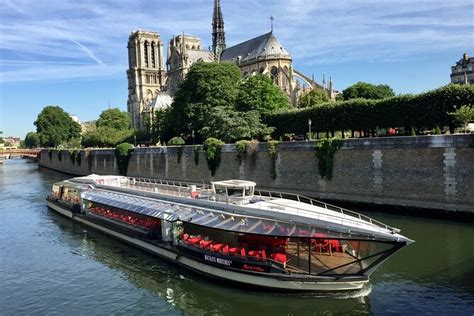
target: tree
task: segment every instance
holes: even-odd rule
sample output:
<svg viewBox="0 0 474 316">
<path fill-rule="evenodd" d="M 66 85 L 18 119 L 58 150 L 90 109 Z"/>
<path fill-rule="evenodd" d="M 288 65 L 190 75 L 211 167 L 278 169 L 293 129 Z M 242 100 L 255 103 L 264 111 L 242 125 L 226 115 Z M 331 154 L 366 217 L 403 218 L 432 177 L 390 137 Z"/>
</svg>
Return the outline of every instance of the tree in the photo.
<svg viewBox="0 0 474 316">
<path fill-rule="evenodd" d="M 41 146 L 46 147 L 56 147 L 63 143 L 70 141 L 72 139 L 80 137 L 81 130 L 81 126 L 76 122 L 59 106 L 46 106 L 41 112 L 34 123 L 37 129 L 37 132 Z"/>
<path fill-rule="evenodd" d="M 222 140 L 228 144 L 240 139 L 251 139 L 255 138 L 262 139 L 264 136 L 269 135 L 273 132 L 273 128 L 268 127 L 260 121 L 260 114 L 256 111 L 240 112 L 231 108 L 218 106 L 218 107 L 213 108 L 213 110 L 209 115 L 207 123 L 200 131 L 201 135 L 206 138 L 217 138 Z"/>
<path fill-rule="evenodd" d="M 81 143 L 83 147 L 115 147 L 116 145 L 128 140 L 129 141 L 134 141 L 130 139 L 133 138 L 134 130 L 130 129 L 121 130 L 110 127 L 105 126 L 101 126 L 92 131 L 87 132 L 83 135 Z"/>
<path fill-rule="evenodd" d="M 450 113 L 454 118 L 456 121 L 462 123 L 464 126 L 464 132 L 467 133 L 467 126 L 470 121 L 474 119 L 474 108 L 469 105 L 463 105 L 454 112 Z"/>
<path fill-rule="evenodd" d="M 126 130 L 131 129 L 131 118 L 130 113 L 124 111 L 120 111 L 120 109 L 116 108 L 111 108 L 113 109 L 108 109 L 104 111 L 100 114 L 99 118 L 96 122 L 96 127 L 103 127 L 101 126 L 110 127 L 119 130 Z"/>
<path fill-rule="evenodd" d="M 371 99 L 383 99 L 395 96 L 394 91 L 387 85 L 379 84 L 381 85 L 375 85 L 368 83 L 362 82 L 358 82 L 342 91 L 344 100 L 354 99 L 358 98 Z"/>
<path fill-rule="evenodd" d="M 289 99 L 280 88 L 276 86 L 270 78 L 264 75 L 255 75 L 257 76 L 252 76 L 243 81 L 240 85 L 235 107 L 239 111 L 245 112 L 254 110 L 258 111 L 261 115 L 265 115 L 273 113 L 283 109 L 289 109 L 290 107 Z"/>
<path fill-rule="evenodd" d="M 234 106 L 238 91 L 238 85 L 241 79 L 240 69 L 232 63 L 210 63 L 198 62 L 193 65 L 187 75 L 180 87 L 176 92 L 175 97 L 170 109 L 166 115 L 166 121 L 171 123 L 165 125 L 167 130 L 163 131 L 162 135 L 178 135 L 183 134 L 185 138 L 189 137 L 194 129 L 199 139 L 202 127 L 206 126 L 209 115 L 216 106 L 221 106 L 230 108 Z"/>
<path fill-rule="evenodd" d="M 83 147 L 115 147 L 116 145 L 125 141 L 133 141 L 133 137 L 134 131 L 131 127 L 131 118 L 129 113 L 121 111 L 117 108 L 104 110 L 100 115 L 99 118 L 96 122 L 96 129 L 84 133 L 81 143 Z"/>
<path fill-rule="evenodd" d="M 25 147 L 28 148 L 36 148 L 39 144 L 40 143 L 39 138 L 37 133 L 33 132 L 28 132 L 25 137 L 24 142 Z"/>
<path fill-rule="evenodd" d="M 330 101 L 330 99 L 324 89 L 315 88 L 309 92 L 300 97 L 298 104 L 298 108 L 303 108 L 312 107 L 322 103 L 325 103 Z"/>
</svg>

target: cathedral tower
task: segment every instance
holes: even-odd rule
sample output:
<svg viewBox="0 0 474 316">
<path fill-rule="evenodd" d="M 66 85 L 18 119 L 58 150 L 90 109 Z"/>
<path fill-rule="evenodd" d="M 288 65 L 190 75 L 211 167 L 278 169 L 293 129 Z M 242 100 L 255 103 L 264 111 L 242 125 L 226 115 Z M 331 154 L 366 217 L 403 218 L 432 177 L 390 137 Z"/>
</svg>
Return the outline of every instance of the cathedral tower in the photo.
<svg viewBox="0 0 474 316">
<path fill-rule="evenodd" d="M 214 0 L 213 20 L 212 23 L 213 30 L 212 35 L 212 51 L 215 55 L 218 61 L 220 58 L 221 53 L 226 49 L 225 39 L 224 22 L 220 4 L 220 0 Z"/>
<path fill-rule="evenodd" d="M 137 129 L 144 130 L 152 115 L 152 101 L 162 92 L 166 89 L 166 73 L 163 67 L 163 56 L 162 52 L 163 44 L 159 34 L 156 32 L 139 31 L 132 32 L 129 38 L 128 45 L 129 69 L 127 70 L 128 84 L 128 97 L 127 108 L 132 117 L 132 126 Z"/>
</svg>

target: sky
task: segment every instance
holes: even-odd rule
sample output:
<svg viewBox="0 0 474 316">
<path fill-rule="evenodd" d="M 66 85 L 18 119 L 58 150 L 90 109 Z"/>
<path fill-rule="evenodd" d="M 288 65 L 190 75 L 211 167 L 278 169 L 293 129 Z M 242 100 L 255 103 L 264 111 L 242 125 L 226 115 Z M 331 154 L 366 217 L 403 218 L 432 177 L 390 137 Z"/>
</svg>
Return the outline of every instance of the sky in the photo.
<svg viewBox="0 0 474 316">
<path fill-rule="evenodd" d="M 127 96 L 127 41 L 131 32 L 139 29 L 159 32 L 165 44 L 174 35 L 185 33 L 201 37 L 204 48 L 211 45 L 211 24 L 213 0 L 103 0 L 50 0 L 46 1 L 24 0 L 0 0 L 0 129 L 4 136 L 24 137 L 28 131 L 35 131 L 34 120 L 45 105 L 60 105 L 66 112 L 78 116 L 81 121 L 95 120 L 109 106 L 126 110 Z M 336 89 L 341 90 L 358 81 L 390 85 L 396 93 L 417 93 L 433 89 L 449 83 L 450 67 L 466 53 L 474 56 L 474 0 L 265 0 L 251 1 L 221 0 L 225 24 L 227 47 L 270 31 L 270 15 L 274 17 L 274 33 L 292 55 L 293 67 L 321 82 L 323 75 L 332 77 Z"/>
</svg>

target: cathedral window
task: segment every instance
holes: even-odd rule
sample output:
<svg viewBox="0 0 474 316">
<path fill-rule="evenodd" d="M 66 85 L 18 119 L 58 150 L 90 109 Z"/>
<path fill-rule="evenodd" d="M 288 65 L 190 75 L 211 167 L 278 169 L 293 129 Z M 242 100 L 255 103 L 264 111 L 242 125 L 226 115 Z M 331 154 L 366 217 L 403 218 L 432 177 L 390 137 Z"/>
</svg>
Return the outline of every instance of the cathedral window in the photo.
<svg viewBox="0 0 474 316">
<path fill-rule="evenodd" d="M 156 67 L 155 52 L 156 52 L 155 47 L 155 42 L 152 42 L 151 49 L 151 56 L 152 64 L 152 68 L 155 68 Z"/>
<path fill-rule="evenodd" d="M 148 41 L 145 41 L 144 46 L 144 55 L 145 67 L 149 67 L 148 50 L 149 45 Z"/>
</svg>

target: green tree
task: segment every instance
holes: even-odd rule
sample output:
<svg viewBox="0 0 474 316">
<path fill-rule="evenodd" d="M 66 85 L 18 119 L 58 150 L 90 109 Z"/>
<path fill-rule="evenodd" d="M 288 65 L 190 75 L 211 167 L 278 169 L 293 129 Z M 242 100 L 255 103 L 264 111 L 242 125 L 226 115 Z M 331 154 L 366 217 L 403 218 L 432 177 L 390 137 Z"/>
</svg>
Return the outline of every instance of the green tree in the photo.
<svg viewBox="0 0 474 316">
<path fill-rule="evenodd" d="M 25 137 L 24 142 L 25 147 L 28 148 L 36 148 L 39 144 L 40 142 L 37 133 L 33 132 L 28 132 Z"/>
<path fill-rule="evenodd" d="M 228 107 L 216 106 L 211 113 L 209 113 L 206 125 L 200 131 L 201 135 L 206 138 L 215 138 L 220 139 L 227 143 L 230 143 L 240 139 L 251 139 L 255 138 L 262 139 L 265 135 L 269 135 L 273 132 L 273 128 L 268 127 L 260 121 L 260 114 L 256 111 L 240 112 Z"/>
<path fill-rule="evenodd" d="M 255 75 L 257 76 L 252 76 L 245 80 L 240 84 L 239 91 L 235 106 L 236 110 L 245 112 L 254 110 L 258 111 L 261 115 L 265 115 L 273 113 L 283 109 L 287 109 L 291 108 L 289 101 L 289 99 L 279 87 L 275 85 L 271 79 L 264 75 Z"/>
<path fill-rule="evenodd" d="M 383 99 L 395 96 L 394 92 L 390 86 L 381 84 L 379 85 L 375 85 L 368 83 L 362 82 L 358 82 L 342 91 L 343 96 L 344 100 L 354 99 L 358 98 L 371 99 Z"/>
<path fill-rule="evenodd" d="M 185 79 L 179 88 L 176 92 L 174 100 L 166 116 L 166 121 L 171 123 L 166 124 L 166 130 L 162 132 L 162 135 L 178 135 L 183 134 L 185 138 L 189 137 L 194 129 L 197 137 L 202 139 L 200 132 L 203 127 L 207 125 L 209 115 L 216 106 L 233 107 L 238 93 L 238 85 L 241 79 L 240 69 L 232 63 L 210 63 L 198 62 L 192 66 Z"/>
<path fill-rule="evenodd" d="M 298 108 L 303 108 L 312 107 L 322 103 L 325 103 L 330 101 L 330 99 L 327 94 L 325 90 L 317 88 L 316 88 L 307 93 L 300 97 L 298 104 Z"/>
<path fill-rule="evenodd" d="M 111 108 L 113 109 L 108 109 L 104 111 L 100 114 L 99 118 L 96 122 L 96 127 L 110 127 L 119 130 L 127 130 L 131 129 L 131 118 L 130 113 L 124 111 L 120 111 L 120 109 L 116 108 Z"/>
<path fill-rule="evenodd" d="M 474 119 L 474 108 L 469 105 L 463 105 L 454 112 L 450 113 L 454 118 L 456 121 L 462 123 L 464 126 L 464 131 L 466 134 L 467 130 L 467 126 L 470 121 Z"/>
<path fill-rule="evenodd" d="M 110 127 L 104 126 L 100 126 L 93 130 L 83 134 L 81 143 L 83 147 L 114 147 L 118 144 L 130 139 L 133 138 L 134 130 L 130 129 L 121 130 Z"/>
<path fill-rule="evenodd" d="M 104 110 L 100 115 L 99 118 L 96 122 L 96 128 L 83 134 L 81 144 L 85 147 L 115 147 L 116 145 L 126 141 L 133 142 L 134 131 L 131 127 L 131 118 L 128 112 L 121 111 L 117 108 Z"/>
<path fill-rule="evenodd" d="M 59 106 L 46 106 L 41 112 L 34 123 L 36 127 L 41 147 L 56 147 L 63 143 L 65 143 L 72 139 L 80 137 L 81 130 L 81 126 L 76 122 Z"/>
</svg>

